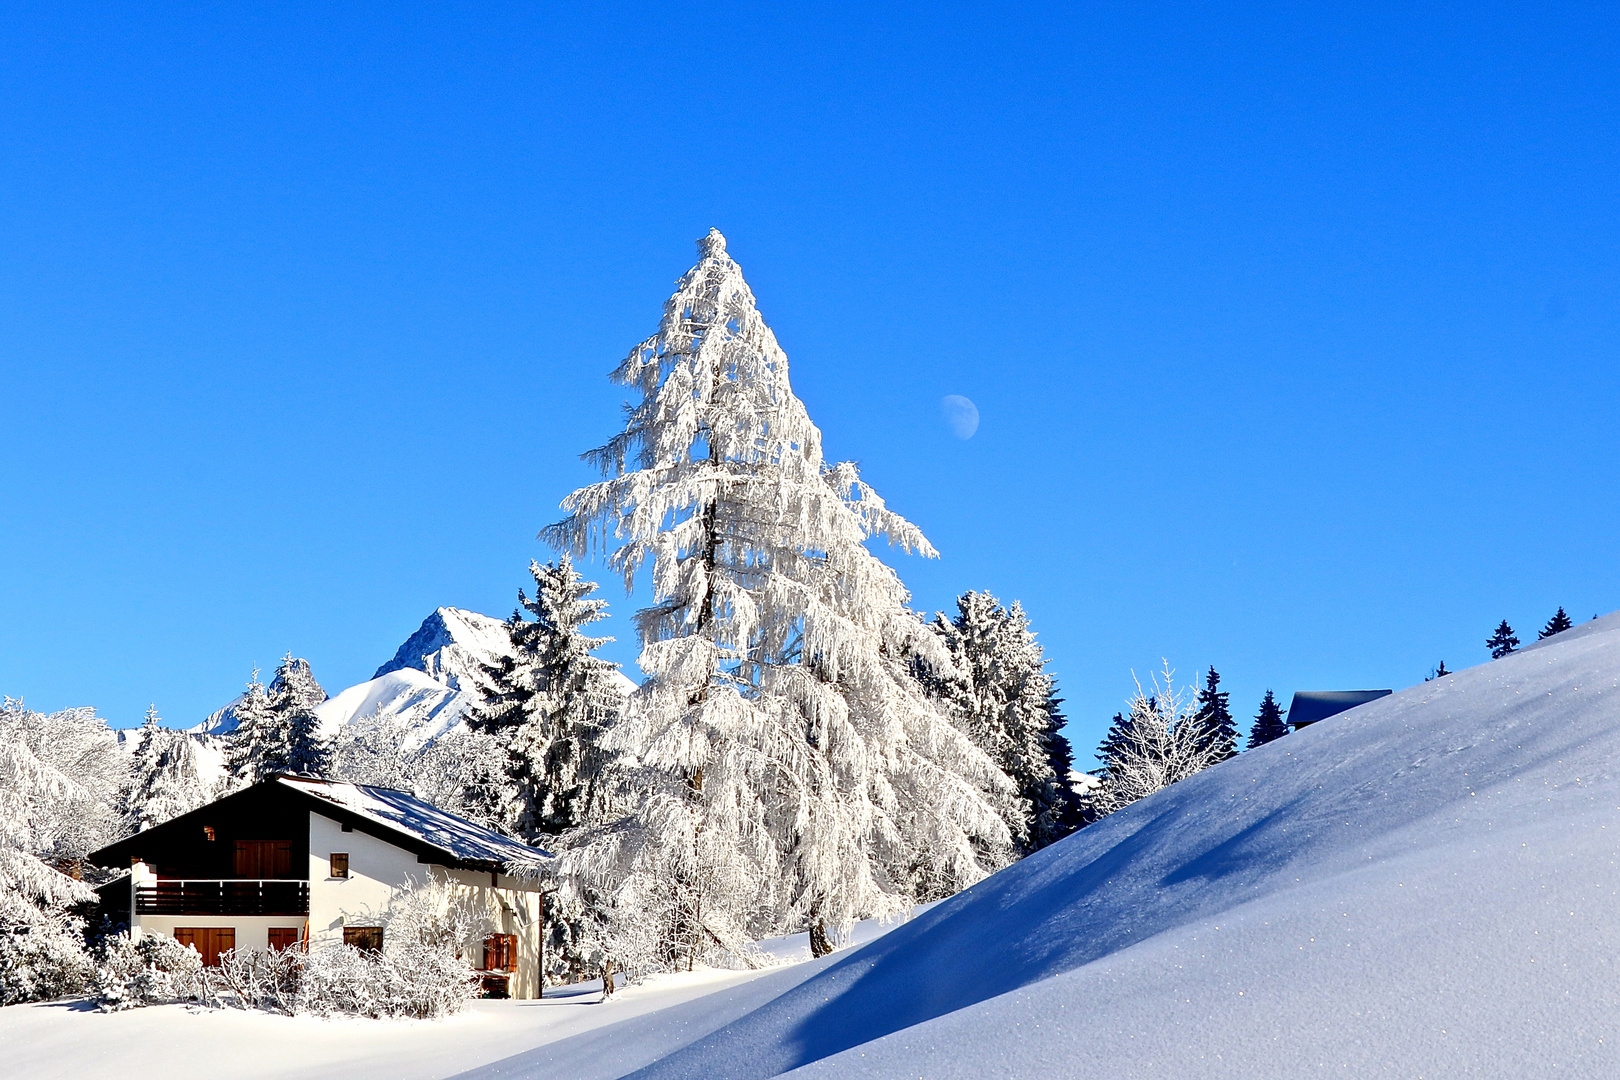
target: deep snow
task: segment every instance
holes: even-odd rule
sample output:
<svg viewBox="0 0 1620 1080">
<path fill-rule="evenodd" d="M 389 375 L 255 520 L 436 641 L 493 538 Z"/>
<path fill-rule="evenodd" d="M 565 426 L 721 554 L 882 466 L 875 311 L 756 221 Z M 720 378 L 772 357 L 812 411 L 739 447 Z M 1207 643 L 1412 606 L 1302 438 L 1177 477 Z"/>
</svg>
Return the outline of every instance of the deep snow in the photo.
<svg viewBox="0 0 1620 1080">
<path fill-rule="evenodd" d="M 1527 651 L 1369 703 L 1220 765 L 1137 804 L 975 886 L 695 1044 L 635 1074 L 648 1079 L 769 1077 L 797 1068 L 803 1076 L 1288 1077 L 1327 1075 L 1620 1077 L 1620 784 L 1620 616 L 1610 616 Z"/>
<path fill-rule="evenodd" d="M 1620 616 L 1615 614 L 1508 657 L 1362 706 L 1208 770 L 1031 857 L 860 948 L 758 975 L 711 973 L 660 980 L 561 1023 L 497 1003 L 442 1025 L 331 1025 L 285 1018 L 193 1016 L 175 1008 L 103 1017 L 34 1006 L 0 1010 L 0 1038 L 9 1077 L 110 1075 L 111 1054 L 130 1053 L 146 1064 L 118 1075 L 185 1080 L 194 1075 L 439 1076 L 457 1061 L 475 1077 L 765 1078 L 787 1072 L 806 1077 L 1240 1077 L 1257 1080 L 1323 1076 L 1620 1077 L 1620 781 Z M 201 1062 L 193 1072 L 164 1066 L 170 1044 Z M 769 949 L 796 954 L 801 944 L 785 939 Z"/>
</svg>

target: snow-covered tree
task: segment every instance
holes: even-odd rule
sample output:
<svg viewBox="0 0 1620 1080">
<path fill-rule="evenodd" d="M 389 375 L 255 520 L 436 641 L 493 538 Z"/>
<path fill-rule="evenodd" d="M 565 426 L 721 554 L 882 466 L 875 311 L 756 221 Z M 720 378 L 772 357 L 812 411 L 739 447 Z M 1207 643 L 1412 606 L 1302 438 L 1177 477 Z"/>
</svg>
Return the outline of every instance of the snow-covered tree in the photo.
<svg viewBox="0 0 1620 1080">
<path fill-rule="evenodd" d="M 1156 675 L 1147 691 L 1138 683 L 1126 717 L 1117 716 L 1098 754 L 1104 764 L 1103 783 L 1091 800 L 1099 815 L 1110 813 L 1217 763 L 1217 749 L 1205 736 L 1205 730 L 1187 693 L 1174 688 L 1171 671 L 1166 664 L 1161 677 Z"/>
<path fill-rule="evenodd" d="M 1509 623 L 1504 619 L 1485 643 L 1491 652 L 1492 659 L 1499 659 L 1514 652 L 1518 649 L 1520 642 Z"/>
<path fill-rule="evenodd" d="M 188 733 L 162 727 L 155 706 L 149 706 L 135 751 L 130 785 L 123 802 L 123 817 L 128 831 L 140 831 L 190 811 L 207 802 L 211 793 L 200 772 L 196 742 Z"/>
<path fill-rule="evenodd" d="M 1251 728 L 1247 748 L 1252 749 L 1289 734 L 1289 729 L 1283 718 L 1283 712 L 1276 700 L 1272 691 L 1267 689 Z"/>
<path fill-rule="evenodd" d="M 1198 690 L 1196 698 L 1196 721 L 1215 761 L 1225 760 L 1236 755 L 1238 734 L 1229 705 L 1230 693 L 1219 690 L 1220 676 L 1211 665 L 1206 675 L 1205 685 Z"/>
<path fill-rule="evenodd" d="M 585 636 L 583 628 L 604 617 L 605 600 L 590 598 L 597 585 L 581 579 L 567 554 L 546 565 L 530 562 L 536 590 L 532 600 L 520 589 L 519 608 L 506 623 L 513 648 L 484 670 L 487 686 L 483 701 L 468 718 L 469 727 L 499 739 L 506 751 L 506 783 L 495 790 L 489 814 L 514 835 L 532 841 L 543 835 L 553 835 L 584 824 L 592 788 L 600 777 L 601 736 L 622 708 L 623 698 L 614 678 L 617 666 L 592 654 L 611 638 Z"/>
<path fill-rule="evenodd" d="M 0 1005 L 57 996 L 80 988 L 92 973 L 82 947 L 81 924 L 70 909 L 96 899 L 91 888 L 49 864 L 41 855 L 59 847 L 59 822 L 93 797 L 93 791 L 66 770 L 38 752 L 56 729 L 72 725 L 72 718 L 63 723 L 63 713 L 46 717 L 8 697 L 0 707 Z"/>
<path fill-rule="evenodd" d="M 624 431 L 588 456 L 609 478 L 576 491 L 563 504 L 570 515 L 542 535 L 576 555 L 601 552 L 629 584 L 647 569 L 654 603 L 636 614 L 646 680 L 604 742 L 625 756 L 639 784 L 635 813 L 594 847 L 596 868 L 614 867 L 616 896 L 647 899 L 659 946 L 672 959 L 726 948 L 784 926 L 808 927 L 822 949 L 856 918 L 902 911 L 920 891 L 965 887 L 994 867 L 1011 838 L 983 791 L 1008 784 L 992 762 L 930 704 L 909 669 L 912 655 L 948 667 L 943 649 L 906 605 L 909 596 L 894 572 L 865 547 L 878 536 L 907 552 L 935 554 L 918 529 L 891 511 L 850 465 L 823 462 L 820 433 L 789 386 L 787 361 L 718 231 L 700 241 L 700 261 L 679 283 L 656 334 L 634 348 L 612 377 L 638 392 Z"/>
<path fill-rule="evenodd" d="M 1542 629 L 1537 638 L 1544 639 L 1572 628 L 1573 624 L 1572 620 L 1566 613 L 1564 609 L 1560 606 L 1554 615 Z"/>
<path fill-rule="evenodd" d="M 257 670 L 253 673 L 244 696 L 235 706 L 237 726 L 230 739 L 227 761 L 230 776 L 236 784 L 249 784 L 279 772 L 325 775 L 331 771 L 331 744 L 321 735 L 319 722 L 313 710 L 328 696 L 315 680 L 306 660 L 285 655 L 268 690 L 259 683 Z"/>
<path fill-rule="evenodd" d="M 1016 842 L 1026 854 L 1061 838 L 1078 825 L 1074 796 L 1066 778 L 1072 766 L 1072 750 L 1060 731 L 1064 722 L 1055 693 L 1055 681 L 1045 670 L 1046 660 L 1019 602 L 1006 607 L 989 592 L 968 592 L 959 597 L 954 618 L 938 612 L 931 628 L 940 636 L 952 661 L 952 669 L 936 672 L 922 666 L 917 674 L 932 696 L 943 703 L 951 720 L 1012 779 L 1017 794 L 1000 800 L 1000 810 Z"/>
</svg>

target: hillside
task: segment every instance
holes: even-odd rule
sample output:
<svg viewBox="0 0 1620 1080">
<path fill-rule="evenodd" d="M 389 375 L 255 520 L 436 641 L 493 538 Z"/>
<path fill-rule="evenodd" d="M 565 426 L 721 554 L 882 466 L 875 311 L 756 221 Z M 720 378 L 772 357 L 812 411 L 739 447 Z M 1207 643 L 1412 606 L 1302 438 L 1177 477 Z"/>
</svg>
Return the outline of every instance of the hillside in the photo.
<svg viewBox="0 0 1620 1080">
<path fill-rule="evenodd" d="M 1131 807 L 952 898 L 707 1037 L 634 1075 L 648 1080 L 765 1078 L 796 1069 L 805 1077 L 1040 1077 L 1561 1076 L 1620 1076 L 1620 784 L 1620 615 L 1612 615 L 1506 658 L 1368 704 L 1227 762 Z"/>
</svg>

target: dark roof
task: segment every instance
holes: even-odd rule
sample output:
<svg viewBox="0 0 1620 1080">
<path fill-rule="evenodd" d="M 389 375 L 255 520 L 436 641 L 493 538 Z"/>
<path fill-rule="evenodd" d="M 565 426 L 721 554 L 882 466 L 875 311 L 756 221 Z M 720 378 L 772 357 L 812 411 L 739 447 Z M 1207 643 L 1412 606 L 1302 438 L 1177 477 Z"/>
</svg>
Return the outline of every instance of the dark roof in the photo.
<svg viewBox="0 0 1620 1080">
<path fill-rule="evenodd" d="M 1333 691 L 1299 691 L 1294 694 L 1288 714 L 1288 723 L 1296 728 L 1313 723 L 1392 693 L 1389 689 L 1375 690 Z"/>
<path fill-rule="evenodd" d="M 204 823 L 220 804 L 280 797 L 303 802 L 316 812 L 413 852 L 422 860 L 457 869 L 492 870 L 517 875 L 534 875 L 554 859 L 549 852 L 522 844 L 401 791 L 303 776 L 277 775 L 91 853 L 89 860 L 101 866 L 123 866 L 158 834 Z"/>
<path fill-rule="evenodd" d="M 497 863 L 519 871 L 540 867 L 553 858 L 548 852 L 526 845 L 436 807 L 403 791 L 299 776 L 277 776 L 277 783 L 363 818 L 379 826 L 413 838 L 451 854 L 455 859 L 471 863 Z"/>
</svg>

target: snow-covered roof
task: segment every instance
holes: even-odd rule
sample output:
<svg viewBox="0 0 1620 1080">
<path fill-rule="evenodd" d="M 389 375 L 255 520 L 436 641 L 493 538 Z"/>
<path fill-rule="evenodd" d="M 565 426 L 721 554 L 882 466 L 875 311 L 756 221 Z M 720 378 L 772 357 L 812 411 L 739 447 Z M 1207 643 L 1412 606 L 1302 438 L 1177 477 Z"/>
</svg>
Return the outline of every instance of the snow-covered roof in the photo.
<svg viewBox="0 0 1620 1080">
<path fill-rule="evenodd" d="M 432 805 L 405 792 L 384 788 L 303 777 L 278 775 L 277 783 L 328 803 L 380 827 L 412 838 L 464 861 L 498 863 L 514 874 L 541 870 L 554 856 L 541 849 L 530 847 Z"/>
</svg>

